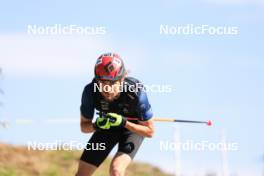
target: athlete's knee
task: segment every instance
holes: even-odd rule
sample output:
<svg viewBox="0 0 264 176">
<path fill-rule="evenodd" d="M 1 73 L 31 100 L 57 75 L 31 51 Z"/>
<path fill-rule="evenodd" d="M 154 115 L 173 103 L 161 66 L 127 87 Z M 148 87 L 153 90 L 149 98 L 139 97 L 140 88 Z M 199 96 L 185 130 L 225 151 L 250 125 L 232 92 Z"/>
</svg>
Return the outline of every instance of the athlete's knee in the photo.
<svg viewBox="0 0 264 176">
<path fill-rule="evenodd" d="M 78 172 L 74 175 L 77 176 L 91 176 L 93 174 L 88 172 L 84 173 L 86 172 L 82 172 L 76 171 Z"/>
<path fill-rule="evenodd" d="M 91 176 L 95 171 L 97 167 L 97 166 L 90 164 L 80 160 L 78 169 L 76 174 L 74 175 L 77 176 Z"/>
<path fill-rule="evenodd" d="M 77 176 L 83 176 L 78 172 L 74 175 Z"/>
<path fill-rule="evenodd" d="M 110 175 L 113 176 L 123 176 L 125 172 L 125 169 L 122 168 L 117 166 L 114 166 L 110 168 Z"/>
<path fill-rule="evenodd" d="M 93 174 L 87 173 L 83 173 L 78 171 L 75 175 L 76 176 L 91 176 Z"/>
</svg>

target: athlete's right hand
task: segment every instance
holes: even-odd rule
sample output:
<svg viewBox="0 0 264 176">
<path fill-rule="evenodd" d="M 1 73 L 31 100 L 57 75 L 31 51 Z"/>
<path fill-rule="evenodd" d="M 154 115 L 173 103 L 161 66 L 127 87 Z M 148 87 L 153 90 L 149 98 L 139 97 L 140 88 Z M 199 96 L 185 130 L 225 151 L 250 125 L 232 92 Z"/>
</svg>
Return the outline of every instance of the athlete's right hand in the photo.
<svg viewBox="0 0 264 176">
<path fill-rule="evenodd" d="M 95 126 L 93 127 L 97 130 L 101 130 L 100 129 L 106 130 L 110 129 L 111 125 L 111 122 L 109 120 L 111 119 L 103 117 L 98 117 L 93 125 Z"/>
</svg>

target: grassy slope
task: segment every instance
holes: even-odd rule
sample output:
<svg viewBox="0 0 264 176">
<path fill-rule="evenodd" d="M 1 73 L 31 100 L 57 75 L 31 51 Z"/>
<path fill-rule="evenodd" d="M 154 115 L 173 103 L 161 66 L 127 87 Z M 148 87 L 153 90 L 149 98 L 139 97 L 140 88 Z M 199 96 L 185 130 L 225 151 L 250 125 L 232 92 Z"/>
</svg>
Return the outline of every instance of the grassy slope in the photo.
<svg viewBox="0 0 264 176">
<path fill-rule="evenodd" d="M 78 165 L 78 161 L 81 154 L 81 151 L 37 151 L 29 150 L 25 147 L 21 147 L 8 145 L 4 144 L 0 144 L 0 176 L 56 176 L 73 176 L 76 171 Z M 157 168 L 145 163 L 133 162 L 127 170 L 127 176 L 169 176 Z M 107 159 L 99 168 L 94 175 L 97 176 L 104 176 L 108 175 L 108 171 L 110 162 L 110 159 Z"/>
</svg>

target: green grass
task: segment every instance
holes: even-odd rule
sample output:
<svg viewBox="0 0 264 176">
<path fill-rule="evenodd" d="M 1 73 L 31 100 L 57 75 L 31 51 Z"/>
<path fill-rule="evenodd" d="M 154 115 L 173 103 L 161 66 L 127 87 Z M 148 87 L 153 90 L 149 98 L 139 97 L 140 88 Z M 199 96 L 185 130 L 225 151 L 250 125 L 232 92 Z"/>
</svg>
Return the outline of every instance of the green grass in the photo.
<svg viewBox="0 0 264 176">
<path fill-rule="evenodd" d="M 18 174 L 15 168 L 0 168 L 0 175 L 3 176 L 16 176 Z"/>
</svg>

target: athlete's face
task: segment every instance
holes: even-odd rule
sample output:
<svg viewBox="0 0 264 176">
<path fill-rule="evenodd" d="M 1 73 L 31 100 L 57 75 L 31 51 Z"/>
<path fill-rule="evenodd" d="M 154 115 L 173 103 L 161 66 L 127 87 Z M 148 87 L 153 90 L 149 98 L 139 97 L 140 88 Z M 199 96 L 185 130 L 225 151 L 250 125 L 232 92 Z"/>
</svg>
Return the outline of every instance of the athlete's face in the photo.
<svg viewBox="0 0 264 176">
<path fill-rule="evenodd" d="M 101 93 L 105 99 L 105 100 L 110 101 L 112 101 L 118 97 L 119 97 L 120 93 L 120 88 L 122 84 L 123 80 L 122 78 L 121 80 L 113 81 L 104 80 L 104 81 L 102 80 L 98 80 L 97 82 L 101 88 Z"/>
</svg>

